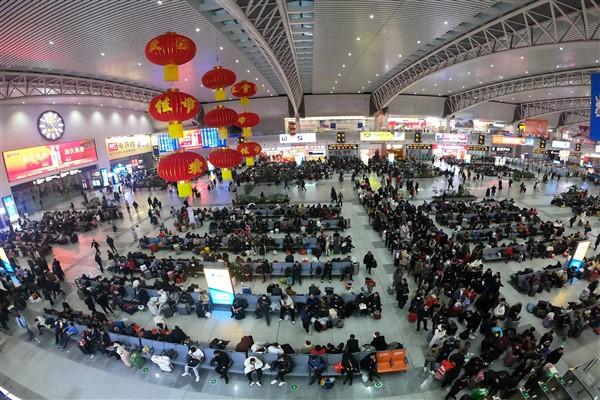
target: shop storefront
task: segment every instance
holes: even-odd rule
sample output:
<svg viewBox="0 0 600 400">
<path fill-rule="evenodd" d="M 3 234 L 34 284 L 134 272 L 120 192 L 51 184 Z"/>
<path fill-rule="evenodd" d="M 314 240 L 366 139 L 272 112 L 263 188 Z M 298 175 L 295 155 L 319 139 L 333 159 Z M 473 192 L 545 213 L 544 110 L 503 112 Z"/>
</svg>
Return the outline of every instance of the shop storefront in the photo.
<svg viewBox="0 0 600 400">
<path fill-rule="evenodd" d="M 285 146 L 263 147 L 262 153 L 270 160 L 276 162 L 294 162 L 298 164 L 302 163 L 304 161 L 321 160 L 325 158 L 327 153 L 327 148 L 323 145 L 292 145 L 290 146 Z"/>
<path fill-rule="evenodd" d="M 467 154 L 471 156 L 472 159 L 478 159 L 487 157 L 489 153 L 490 148 L 489 146 L 481 145 L 467 145 Z"/>
<path fill-rule="evenodd" d="M 467 144 L 469 140 L 469 134 L 465 133 L 436 133 L 434 139 L 436 143 L 432 147 L 433 155 L 437 158 L 445 158 L 449 157 L 464 160 L 467 154 Z"/>
<path fill-rule="evenodd" d="M 431 161 L 433 158 L 433 144 L 407 144 L 405 147 L 406 158 L 410 159 L 422 161 Z"/>
<path fill-rule="evenodd" d="M 359 157 L 358 148 L 358 144 L 330 144 L 327 149 L 328 151 L 328 156 L 341 157 L 350 157 L 355 158 Z"/>
<path fill-rule="evenodd" d="M 101 170 L 95 171 L 90 185 L 94 188 L 101 187 L 105 185 L 107 181 L 111 184 L 116 184 L 122 181 L 125 177 L 133 175 L 137 172 L 149 169 L 153 169 L 155 165 L 153 154 L 153 149 L 151 135 L 147 134 L 138 134 L 140 135 L 110 137 L 105 140 L 108 155 L 110 162 L 110 171 L 106 172 Z"/>
</svg>

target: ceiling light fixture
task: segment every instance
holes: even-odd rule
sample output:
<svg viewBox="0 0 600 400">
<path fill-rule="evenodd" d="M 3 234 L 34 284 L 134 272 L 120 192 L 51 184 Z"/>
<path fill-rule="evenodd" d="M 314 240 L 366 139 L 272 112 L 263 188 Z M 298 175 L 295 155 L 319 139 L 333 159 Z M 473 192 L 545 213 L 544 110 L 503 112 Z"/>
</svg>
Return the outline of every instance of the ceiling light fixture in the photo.
<svg viewBox="0 0 600 400">
<path fill-rule="evenodd" d="M 195 28 L 196 32 L 200 32 L 200 28 L 196 28 L 196 30 Z"/>
<path fill-rule="evenodd" d="M 356 37 L 356 40 L 359 41 L 361 40 L 360 37 Z"/>
<path fill-rule="evenodd" d="M 482 84 L 482 81 L 479 81 L 479 84 Z"/>
<path fill-rule="evenodd" d="M 421 44 L 421 41 L 419 40 L 417 40 L 417 44 Z"/>
<path fill-rule="evenodd" d="M 360 88 L 364 90 L 365 88 L 365 86 L 363 86 Z"/>
<path fill-rule="evenodd" d="M 550 96 L 553 94 L 550 92 L 547 94 Z"/>
<path fill-rule="evenodd" d="M 370 17 L 368 18 L 373 19 L 374 17 L 374 15 L 372 14 L 368 16 Z"/>
<path fill-rule="evenodd" d="M 52 101 L 53 106 L 55 104 L 57 103 L 54 101 Z"/>
<path fill-rule="evenodd" d="M 140 62 L 137 63 L 138 66 L 142 66 L 142 63 Z"/>
<path fill-rule="evenodd" d="M 105 56 L 105 53 L 103 52 L 99 54 L 103 57 Z"/>
<path fill-rule="evenodd" d="M 157 3 L 158 5 L 162 5 L 163 3 L 163 1 L 162 0 L 158 0 Z"/>
<path fill-rule="evenodd" d="M 270 91 L 271 90 L 267 89 L 267 93 L 270 93 Z"/>
<path fill-rule="evenodd" d="M 520 56 L 520 59 L 523 60 L 524 58 L 524 56 Z"/>
<path fill-rule="evenodd" d="M 51 45 L 54 45 L 54 42 L 53 41 L 49 41 L 50 46 Z"/>
<path fill-rule="evenodd" d="M 337 76 L 340 77 L 343 75 L 340 73 L 338 73 Z"/>
<path fill-rule="evenodd" d="M 78 105 L 81 105 L 81 102 L 78 102 Z"/>
<path fill-rule="evenodd" d="M 465 89 L 465 86 L 462 86 L 462 89 Z"/>
<path fill-rule="evenodd" d="M 398 54 L 398 58 L 402 58 L 402 54 Z"/>
<path fill-rule="evenodd" d="M 183 80 L 187 82 L 188 80 L 188 78 L 186 78 Z"/>
<path fill-rule="evenodd" d="M 342 64 L 342 68 L 346 68 L 346 65 L 344 64 Z"/>
<path fill-rule="evenodd" d="M 450 76 L 449 81 L 452 81 L 452 78 Z"/>
<path fill-rule="evenodd" d="M 339 82 L 336 80 L 333 82 L 336 84 Z"/>
<path fill-rule="evenodd" d="M 444 21 L 444 25 L 448 25 L 448 21 Z"/>
<path fill-rule="evenodd" d="M 525 74 L 528 74 L 528 71 L 525 71 Z"/>
<path fill-rule="evenodd" d="M 263 87 L 265 87 L 265 85 L 263 84 L 260 85 Z"/>
<path fill-rule="evenodd" d="M 101 107 L 103 107 L 103 104 L 100 104 Z"/>
<path fill-rule="evenodd" d="M 223 46 L 219 46 L 219 49 L 222 50 L 224 49 Z"/>
<path fill-rule="evenodd" d="M 380 75 L 377 73 L 374 75 L 377 77 Z"/>
<path fill-rule="evenodd" d="M 385 67 L 387 70 L 389 67 L 389 65 L 386 64 Z"/>
<path fill-rule="evenodd" d="M 23 104 L 25 104 L 25 101 L 20 102 Z"/>
<path fill-rule="evenodd" d="M 434 83 L 434 87 L 437 87 L 439 85 L 436 83 Z"/>
<path fill-rule="evenodd" d="M 425 91 L 425 88 L 422 88 L 422 91 Z"/>
<path fill-rule="evenodd" d="M 352 56 L 352 53 L 350 52 L 347 53 L 348 56 Z"/>
<path fill-rule="evenodd" d="M 255 81 L 258 81 L 258 79 L 259 78 L 255 77 Z"/>
<path fill-rule="evenodd" d="M 559 49 L 560 51 L 564 51 L 562 50 L 565 48 L 561 47 Z"/>
<path fill-rule="evenodd" d="M 513 97 L 510 99 L 514 101 L 516 99 Z"/>
<path fill-rule="evenodd" d="M 470 75 L 471 74 L 470 70 L 468 73 L 467 71 L 467 75 Z"/>
<path fill-rule="evenodd" d="M 493 68 L 494 68 L 494 64 L 490 64 L 490 67 Z"/>
<path fill-rule="evenodd" d="M 370 82 L 372 81 L 368 80 L 368 84 L 372 83 Z"/>
<path fill-rule="evenodd" d="M 333 85 L 332 90 L 335 90 L 335 86 L 334 87 Z"/>
<path fill-rule="evenodd" d="M 248 73 L 250 73 L 250 70 L 248 69 L 245 71 Z"/>
<path fill-rule="evenodd" d="M 362 92 L 359 90 L 356 92 L 359 94 Z"/>
<path fill-rule="evenodd" d="M 235 62 L 238 63 L 239 63 L 239 59 L 236 59 Z"/>
</svg>

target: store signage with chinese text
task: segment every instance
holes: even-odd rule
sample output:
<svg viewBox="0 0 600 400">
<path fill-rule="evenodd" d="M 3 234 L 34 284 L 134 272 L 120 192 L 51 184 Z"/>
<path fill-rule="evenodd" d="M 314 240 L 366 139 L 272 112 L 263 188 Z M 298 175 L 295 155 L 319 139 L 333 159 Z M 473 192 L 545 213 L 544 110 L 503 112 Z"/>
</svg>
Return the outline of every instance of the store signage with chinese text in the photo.
<svg viewBox="0 0 600 400">
<path fill-rule="evenodd" d="M 151 136 L 146 134 L 137 134 L 139 135 L 125 136 L 121 136 L 106 138 L 106 146 L 110 161 L 111 160 L 150 152 L 152 151 Z"/>
<path fill-rule="evenodd" d="M 279 142 L 283 144 L 311 143 L 316 142 L 316 133 L 299 133 L 295 135 L 281 134 L 279 136 Z"/>
<path fill-rule="evenodd" d="M 494 135 L 492 137 L 492 144 L 497 145 L 533 145 L 535 139 L 531 138 L 527 138 L 510 136 Z"/>
<path fill-rule="evenodd" d="M 513 150 L 512 149 L 511 147 L 501 146 L 492 146 L 491 149 L 492 152 L 499 153 L 509 153 Z"/>
<path fill-rule="evenodd" d="M 441 143 L 467 143 L 468 141 L 468 134 L 462 133 L 436 133 L 435 136 L 435 141 Z"/>
<path fill-rule="evenodd" d="M 360 133 L 360 140 L 363 141 L 405 141 L 405 132 L 375 131 L 365 131 Z"/>
<path fill-rule="evenodd" d="M 566 141 L 560 141 L 554 140 L 551 142 L 551 146 L 552 148 L 565 149 L 569 149 L 570 147 L 570 142 Z"/>
<path fill-rule="evenodd" d="M 11 150 L 3 152 L 3 157 L 9 182 L 12 182 L 27 178 L 61 170 L 72 167 L 97 161 L 97 156 L 95 147 L 95 143 L 93 139 L 83 139 L 83 140 L 64 142 L 57 144 L 40 146 Z"/>
</svg>

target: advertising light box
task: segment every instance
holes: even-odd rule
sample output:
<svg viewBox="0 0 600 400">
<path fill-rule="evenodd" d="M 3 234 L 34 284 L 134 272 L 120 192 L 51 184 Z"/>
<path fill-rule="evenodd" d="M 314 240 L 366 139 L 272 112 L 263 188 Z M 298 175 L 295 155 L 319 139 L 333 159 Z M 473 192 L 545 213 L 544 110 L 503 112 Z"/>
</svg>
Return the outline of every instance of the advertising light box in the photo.
<svg viewBox="0 0 600 400">
<path fill-rule="evenodd" d="M 224 267 L 210 267 L 204 266 L 204 273 L 207 283 L 209 293 L 211 300 L 214 304 L 231 305 L 234 299 L 234 291 L 229 270 Z"/>
<path fill-rule="evenodd" d="M 95 143 L 93 139 L 86 139 L 82 140 L 65 142 L 51 145 L 47 145 L 11 150 L 3 152 L 3 157 L 9 182 L 13 182 L 19 180 L 52 172 L 97 161 L 97 156 L 95 147 Z"/>
<path fill-rule="evenodd" d="M 360 132 L 360 140 L 363 141 L 405 141 L 405 132 L 376 131 L 366 131 L 364 132 Z"/>
<path fill-rule="evenodd" d="M 521 137 L 506 136 L 498 135 L 493 135 L 492 138 L 492 144 L 497 145 L 523 145 L 527 144 L 526 139 Z"/>
<path fill-rule="evenodd" d="M 108 154 L 110 160 L 147 153 L 152 151 L 151 136 L 144 134 L 137 134 L 139 135 L 110 137 L 105 139 Z"/>
</svg>

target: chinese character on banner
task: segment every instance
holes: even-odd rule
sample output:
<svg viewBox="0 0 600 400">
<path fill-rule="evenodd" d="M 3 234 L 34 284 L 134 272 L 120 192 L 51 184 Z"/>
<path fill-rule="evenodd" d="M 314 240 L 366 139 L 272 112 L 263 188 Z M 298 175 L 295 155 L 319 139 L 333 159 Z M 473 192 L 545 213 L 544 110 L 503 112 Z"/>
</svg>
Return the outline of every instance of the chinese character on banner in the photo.
<svg viewBox="0 0 600 400">
<path fill-rule="evenodd" d="M 186 108 L 186 109 L 188 113 L 195 107 L 196 103 L 196 102 L 193 98 L 189 97 L 186 97 L 181 103 L 184 108 Z"/>
<path fill-rule="evenodd" d="M 189 164 L 188 167 L 188 172 L 191 174 L 198 174 L 202 171 L 203 167 L 203 163 L 199 160 L 195 160 Z"/>
<path fill-rule="evenodd" d="M 169 98 L 164 98 L 156 103 L 155 106 L 156 110 L 160 113 L 172 111 L 172 107 L 170 106 L 170 102 Z"/>
</svg>

